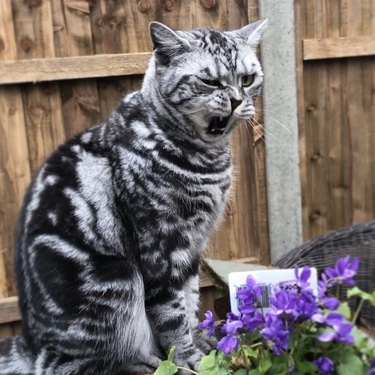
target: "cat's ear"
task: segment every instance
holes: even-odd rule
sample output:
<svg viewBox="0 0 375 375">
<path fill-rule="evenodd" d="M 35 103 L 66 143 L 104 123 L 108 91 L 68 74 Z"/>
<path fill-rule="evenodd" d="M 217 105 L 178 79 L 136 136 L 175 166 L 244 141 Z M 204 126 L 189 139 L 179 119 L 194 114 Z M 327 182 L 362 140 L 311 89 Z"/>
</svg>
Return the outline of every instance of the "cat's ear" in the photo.
<svg viewBox="0 0 375 375">
<path fill-rule="evenodd" d="M 190 48 L 189 42 L 185 39 L 181 37 L 174 31 L 165 25 L 159 22 L 154 21 L 149 24 L 149 27 L 151 38 L 154 48 L 156 54 L 164 64 L 168 63 L 172 57 L 180 55 L 184 52 L 188 51 Z"/>
<path fill-rule="evenodd" d="M 263 31 L 267 28 L 268 20 L 269 19 L 263 19 L 247 25 L 238 30 L 234 31 L 248 42 L 251 46 L 255 47 L 259 44 Z"/>
</svg>

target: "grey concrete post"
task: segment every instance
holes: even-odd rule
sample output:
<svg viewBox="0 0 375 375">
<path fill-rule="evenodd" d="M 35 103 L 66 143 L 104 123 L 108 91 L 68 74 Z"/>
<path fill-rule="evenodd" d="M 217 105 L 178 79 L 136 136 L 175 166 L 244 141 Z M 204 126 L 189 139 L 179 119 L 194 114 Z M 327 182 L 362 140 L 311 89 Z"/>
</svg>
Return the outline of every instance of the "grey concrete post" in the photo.
<svg viewBox="0 0 375 375">
<path fill-rule="evenodd" d="M 261 49 L 265 78 L 263 95 L 264 99 L 264 110 L 267 180 L 271 253 L 271 260 L 274 261 L 294 247 L 302 243 L 302 224 L 301 191 L 299 163 L 296 73 L 296 67 L 294 17 L 294 0 L 259 0 L 261 18 L 269 18 L 268 29 L 264 32 Z"/>
</svg>

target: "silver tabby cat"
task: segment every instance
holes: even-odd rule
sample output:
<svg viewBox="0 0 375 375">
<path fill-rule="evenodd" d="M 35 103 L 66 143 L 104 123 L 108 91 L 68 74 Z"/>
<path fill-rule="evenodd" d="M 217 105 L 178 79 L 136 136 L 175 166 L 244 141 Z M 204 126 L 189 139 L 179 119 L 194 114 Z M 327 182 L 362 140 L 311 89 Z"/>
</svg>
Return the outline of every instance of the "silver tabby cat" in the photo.
<svg viewBox="0 0 375 375">
<path fill-rule="evenodd" d="M 106 121 L 85 131 L 59 147 L 47 160 L 35 177 L 26 195 L 17 235 L 16 270 L 22 316 L 23 336 L 3 341 L 0 347 L 0 374 L 67 375 L 94 375 L 123 374 L 127 371 L 152 371 L 173 345 L 177 348 L 175 359 L 180 366 L 195 369 L 203 353 L 211 348 L 212 342 L 196 330 L 199 295 L 198 267 L 210 234 L 223 215 L 231 183 L 230 135 L 238 120 L 247 119 L 254 115 L 254 101 L 261 91 L 263 76 L 255 51 L 266 21 L 258 21 L 235 31 L 225 32 L 209 29 L 174 31 L 160 23 L 151 22 L 150 29 L 154 50 L 141 90 L 127 95 Z"/>
</svg>

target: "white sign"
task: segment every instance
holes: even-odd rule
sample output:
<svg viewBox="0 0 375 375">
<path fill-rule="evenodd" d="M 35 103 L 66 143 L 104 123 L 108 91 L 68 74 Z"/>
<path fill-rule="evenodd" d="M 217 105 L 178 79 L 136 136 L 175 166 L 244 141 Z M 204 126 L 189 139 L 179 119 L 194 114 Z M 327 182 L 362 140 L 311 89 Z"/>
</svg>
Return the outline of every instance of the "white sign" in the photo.
<svg viewBox="0 0 375 375">
<path fill-rule="evenodd" d="M 259 302 L 261 307 L 264 312 L 270 307 L 269 302 L 269 296 L 274 294 L 275 287 L 280 287 L 286 289 L 296 287 L 296 279 L 294 269 L 285 269 L 281 270 L 272 269 L 268 270 L 249 271 L 241 272 L 233 272 L 228 274 L 231 310 L 235 314 L 239 314 L 238 307 L 237 290 L 246 287 L 246 280 L 248 275 L 252 275 L 256 282 L 262 289 L 262 295 Z M 311 268 L 311 275 L 309 279 L 310 287 L 316 296 L 317 295 L 318 289 L 317 271 L 315 268 Z M 300 267 L 298 274 L 300 275 L 302 271 Z"/>
</svg>

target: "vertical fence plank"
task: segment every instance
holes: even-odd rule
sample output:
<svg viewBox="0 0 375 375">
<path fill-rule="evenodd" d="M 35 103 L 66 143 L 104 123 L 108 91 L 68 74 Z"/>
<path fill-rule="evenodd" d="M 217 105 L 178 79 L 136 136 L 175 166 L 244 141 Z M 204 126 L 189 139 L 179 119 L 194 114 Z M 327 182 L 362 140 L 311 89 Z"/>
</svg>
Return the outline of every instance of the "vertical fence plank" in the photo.
<svg viewBox="0 0 375 375">
<path fill-rule="evenodd" d="M 244 180 L 243 184 L 246 184 L 251 178 L 255 186 L 252 196 L 252 209 L 255 215 L 252 226 L 253 236 L 259 240 L 255 245 L 256 252 L 253 254 L 259 258 L 262 264 L 269 264 L 270 260 L 270 247 L 269 228 L 268 205 L 266 171 L 266 148 L 264 130 L 263 105 L 263 96 L 258 101 L 256 108 L 256 118 L 255 124 L 259 124 L 253 129 L 252 144 L 253 147 L 244 147 L 243 151 L 249 158 L 253 156 L 254 175 Z M 247 22 L 253 22 L 259 19 L 259 0 L 248 0 L 248 18 Z M 244 159 L 244 165 L 248 164 Z M 246 12 L 239 11 L 242 14 Z M 240 130 L 244 132 L 245 128 Z"/>
<path fill-rule="evenodd" d="M 54 29 L 55 33 L 54 44 L 54 48 L 56 57 L 90 55 L 94 53 L 94 49 L 92 41 L 92 33 L 90 17 L 92 6 L 90 2 L 77 1 L 71 0 L 51 1 Z M 99 121 L 101 117 L 96 82 L 93 80 L 81 80 L 79 81 L 72 81 L 60 82 L 60 86 L 65 134 L 68 139 L 88 126 L 93 125 Z"/>
<path fill-rule="evenodd" d="M 25 116 L 25 123 L 29 148 L 30 165 L 32 174 L 40 167 L 46 156 L 52 152 L 64 139 L 65 136 L 62 121 L 59 90 L 56 83 L 50 83 L 38 85 L 25 85 L 22 90 Z M 53 32 L 53 28 L 50 1 L 46 0 L 39 2 L 35 2 L 19 0 L 15 0 L 12 2 L 16 34 L 17 54 L 18 59 L 24 59 L 50 57 L 54 57 Z"/>
<path fill-rule="evenodd" d="M 347 93 L 348 97 L 347 104 L 347 114 L 350 130 L 352 152 L 351 155 L 352 177 L 352 194 L 353 214 L 352 221 L 356 223 L 365 221 L 374 218 L 375 213 L 374 210 L 375 200 L 373 188 L 374 172 L 374 150 L 375 144 L 373 143 L 374 135 L 374 111 L 369 108 L 374 108 L 375 100 L 374 91 L 375 83 L 374 79 L 375 71 L 375 57 L 359 58 L 352 59 L 348 62 L 347 73 Z M 374 18 L 371 19 L 371 6 L 373 10 L 375 1 L 369 0 L 362 0 L 354 3 L 349 1 L 348 8 L 348 36 L 367 35 L 373 35 L 374 25 Z"/>
<path fill-rule="evenodd" d="M 303 202 L 306 206 L 307 214 L 304 218 L 309 221 L 305 225 L 306 238 L 310 238 L 323 232 L 329 229 L 327 220 L 328 210 L 326 178 L 326 158 L 327 160 L 325 141 L 325 111 L 327 100 L 327 73 L 325 64 L 322 62 L 313 62 L 304 66 L 304 88 L 306 152 L 305 156 L 307 172 L 307 178 L 302 189 L 304 195 Z M 304 9 L 302 22 L 305 22 L 305 33 L 304 38 L 321 38 L 327 35 L 323 23 L 325 22 L 324 15 L 324 3 L 320 0 L 302 1 Z"/>
<path fill-rule="evenodd" d="M 152 50 L 148 29 L 148 23 L 155 18 L 156 10 L 155 5 L 150 1 L 145 1 L 131 2 L 122 0 L 115 2 L 98 2 L 93 5 L 91 13 L 91 21 L 93 37 L 93 44 L 96 53 L 121 53 L 144 52 Z M 99 101 L 102 115 L 105 116 L 110 113 L 122 96 L 129 92 L 140 88 L 142 77 L 138 76 L 131 76 L 131 77 L 101 80 L 98 84 Z"/>
<path fill-rule="evenodd" d="M 30 174 L 29 159 L 21 92 L 18 86 L 8 88 L 0 87 L 0 200 L 0 298 L 15 294 L 15 288 L 12 271 L 13 265 L 13 255 L 15 228 L 19 208 L 23 199 L 23 195 L 30 180 Z M 0 57 L 3 60 L 16 58 L 16 46 L 12 11 L 10 0 L 5 0 L 0 3 L 0 34 L 3 48 Z"/>
</svg>

